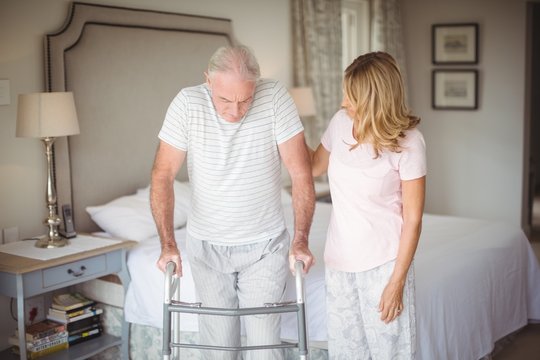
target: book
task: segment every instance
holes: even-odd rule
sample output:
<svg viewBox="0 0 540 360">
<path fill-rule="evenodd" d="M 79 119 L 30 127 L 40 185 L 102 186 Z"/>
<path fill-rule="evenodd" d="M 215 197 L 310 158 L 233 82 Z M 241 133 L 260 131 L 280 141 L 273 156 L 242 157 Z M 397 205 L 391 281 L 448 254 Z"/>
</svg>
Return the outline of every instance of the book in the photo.
<svg viewBox="0 0 540 360">
<path fill-rule="evenodd" d="M 84 314 L 85 310 L 85 308 L 82 309 L 72 310 L 68 312 L 55 309 L 51 308 L 49 308 L 48 313 L 53 315 L 56 316 L 68 319 L 76 316 Z"/>
<path fill-rule="evenodd" d="M 68 349 L 69 345 L 69 344 L 66 337 L 66 341 L 49 347 L 42 350 L 37 350 L 27 351 L 27 359 L 32 360 L 40 358 L 53 353 L 56 352 L 63 350 Z M 20 355 L 20 351 L 18 346 L 14 346 L 13 345 L 12 350 L 14 354 Z"/>
<path fill-rule="evenodd" d="M 41 345 L 49 343 L 55 341 L 59 339 L 65 338 L 69 335 L 67 331 L 63 331 L 58 333 L 57 333 L 41 338 L 36 339 L 32 341 L 30 341 L 26 340 L 26 345 L 27 349 L 34 348 Z M 18 335 L 14 334 L 16 335 L 11 336 L 7 339 L 9 344 L 18 346 L 19 342 Z"/>
<path fill-rule="evenodd" d="M 43 339 L 38 339 L 38 343 L 34 342 L 27 342 L 26 346 L 28 359 L 35 359 L 49 354 L 58 351 L 69 348 L 68 335 L 67 331 L 62 333 L 51 335 L 55 338 L 46 342 L 42 342 Z M 8 342 L 13 345 L 13 349 L 14 353 L 20 354 L 18 339 L 14 336 L 8 337 Z"/>
<path fill-rule="evenodd" d="M 68 336 L 68 332 L 67 331 L 63 331 L 59 333 L 58 333 L 42 338 L 37 339 L 31 342 L 27 342 L 27 345 L 30 344 L 30 346 L 35 347 L 41 345 L 58 340 L 64 338 Z"/>
<path fill-rule="evenodd" d="M 60 310 L 67 311 L 81 307 L 90 304 L 94 301 L 85 297 L 85 296 L 77 292 L 73 293 L 60 294 L 53 296 L 51 307 Z"/>
<path fill-rule="evenodd" d="M 50 307 L 48 311 L 49 313 L 53 313 L 59 316 L 68 317 L 66 318 L 71 318 L 85 313 L 85 310 L 89 308 L 95 307 L 96 303 L 97 302 L 93 301 L 92 302 L 82 306 L 69 310 L 61 310 Z"/>
<path fill-rule="evenodd" d="M 38 352 L 60 344 L 66 343 L 68 340 L 68 335 L 66 332 L 65 335 L 48 342 L 32 345 L 27 347 L 28 351 Z"/>
<path fill-rule="evenodd" d="M 68 323 L 67 325 L 68 335 L 70 332 L 72 333 L 83 328 L 90 326 L 94 324 L 100 324 L 101 322 L 101 315 L 95 315 L 92 317 L 86 318 L 72 323 Z"/>
<path fill-rule="evenodd" d="M 101 322 L 98 322 L 90 324 L 88 326 L 84 326 L 78 329 L 75 329 L 68 333 L 68 336 L 78 335 L 79 334 L 85 332 L 91 331 L 98 328 L 101 328 L 102 326 Z"/>
<path fill-rule="evenodd" d="M 61 315 L 54 313 L 49 312 L 47 315 L 47 319 L 59 322 L 63 324 L 67 324 L 79 321 L 93 316 L 102 314 L 104 311 L 100 308 L 96 308 L 92 307 L 86 309 L 82 314 L 72 317 L 65 315 Z M 68 330 L 69 332 L 69 325 Z"/>
<path fill-rule="evenodd" d="M 43 338 L 62 332 L 66 330 L 66 325 L 58 322 L 47 319 L 33 324 L 26 327 L 26 340 L 31 342 L 37 339 Z M 15 336 L 18 337 L 18 329 L 15 330 Z"/>
<path fill-rule="evenodd" d="M 102 327 L 97 327 L 97 328 L 87 331 L 81 332 L 75 335 L 69 335 L 68 340 L 69 345 L 75 345 L 82 342 L 90 340 L 97 337 L 101 336 L 102 332 Z"/>
<path fill-rule="evenodd" d="M 91 314 L 94 315 L 100 310 L 94 306 L 87 306 L 76 310 L 71 310 L 68 312 L 63 311 L 51 308 L 50 307 L 47 314 L 51 316 L 49 318 L 62 323 L 66 323 L 87 317 Z"/>
</svg>

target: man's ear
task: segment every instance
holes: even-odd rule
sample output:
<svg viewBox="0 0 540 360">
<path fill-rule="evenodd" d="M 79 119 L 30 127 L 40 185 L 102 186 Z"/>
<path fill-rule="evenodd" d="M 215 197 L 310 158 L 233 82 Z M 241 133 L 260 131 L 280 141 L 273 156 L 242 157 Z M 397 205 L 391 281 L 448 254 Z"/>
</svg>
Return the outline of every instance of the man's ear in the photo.
<svg viewBox="0 0 540 360">
<path fill-rule="evenodd" d="M 204 72 L 206 83 L 209 86 L 211 86 L 211 83 L 209 74 L 206 72 Z"/>
</svg>

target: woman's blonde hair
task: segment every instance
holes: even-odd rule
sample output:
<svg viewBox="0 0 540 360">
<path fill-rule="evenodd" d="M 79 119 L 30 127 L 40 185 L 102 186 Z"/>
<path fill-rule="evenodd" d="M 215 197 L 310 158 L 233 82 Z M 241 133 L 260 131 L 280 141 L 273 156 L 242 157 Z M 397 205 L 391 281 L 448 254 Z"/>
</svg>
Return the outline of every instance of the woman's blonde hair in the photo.
<svg viewBox="0 0 540 360">
<path fill-rule="evenodd" d="M 370 142 L 373 146 L 377 158 L 383 149 L 395 152 L 400 152 L 399 139 L 405 136 L 404 131 L 415 127 L 419 123 L 420 118 L 411 114 L 405 103 L 404 87 L 400 70 L 396 62 L 392 56 L 384 52 L 372 52 L 358 57 L 346 68 L 343 83 L 344 93 L 354 113 L 353 122 L 354 122 L 353 135 L 357 143 L 351 146 L 351 150 L 355 148 L 361 143 Z"/>
</svg>

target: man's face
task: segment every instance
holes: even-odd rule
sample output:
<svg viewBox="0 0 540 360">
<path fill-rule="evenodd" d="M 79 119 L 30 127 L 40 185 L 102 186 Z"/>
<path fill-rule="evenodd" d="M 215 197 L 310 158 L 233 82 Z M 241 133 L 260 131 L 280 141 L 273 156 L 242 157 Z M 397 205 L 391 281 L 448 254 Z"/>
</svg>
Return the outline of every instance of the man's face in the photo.
<svg viewBox="0 0 540 360">
<path fill-rule="evenodd" d="M 211 78 L 206 74 L 207 83 L 211 91 L 212 101 L 217 112 L 223 119 L 229 122 L 236 122 L 242 119 L 249 109 L 253 99 L 256 83 L 255 81 L 247 81 L 236 74 L 232 73 L 218 73 L 213 74 Z"/>
</svg>

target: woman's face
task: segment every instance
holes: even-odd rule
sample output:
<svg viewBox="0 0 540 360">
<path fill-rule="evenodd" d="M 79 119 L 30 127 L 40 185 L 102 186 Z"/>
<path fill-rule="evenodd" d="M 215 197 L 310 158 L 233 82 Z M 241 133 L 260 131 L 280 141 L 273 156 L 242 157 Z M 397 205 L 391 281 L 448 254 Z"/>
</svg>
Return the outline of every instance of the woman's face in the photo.
<svg viewBox="0 0 540 360">
<path fill-rule="evenodd" d="M 354 119 L 354 116 L 356 112 L 349 100 L 346 94 L 347 93 L 344 93 L 341 105 L 342 108 L 344 108 L 351 119 Z"/>
</svg>

